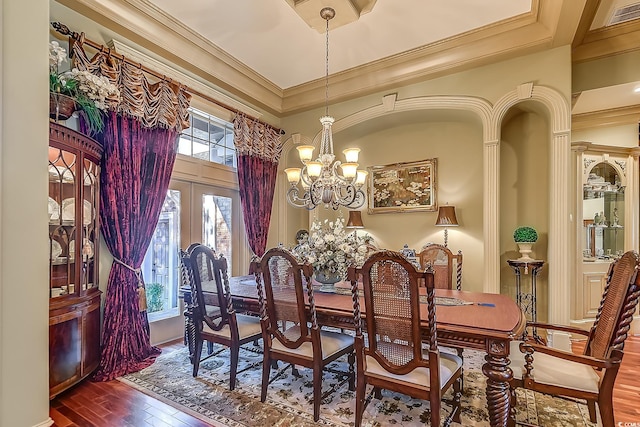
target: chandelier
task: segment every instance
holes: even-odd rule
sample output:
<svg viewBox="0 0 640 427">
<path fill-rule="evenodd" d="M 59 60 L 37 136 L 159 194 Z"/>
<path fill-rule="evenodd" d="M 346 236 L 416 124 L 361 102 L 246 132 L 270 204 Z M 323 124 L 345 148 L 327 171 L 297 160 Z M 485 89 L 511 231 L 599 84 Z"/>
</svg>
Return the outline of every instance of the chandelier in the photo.
<svg viewBox="0 0 640 427">
<path fill-rule="evenodd" d="M 316 160 L 312 160 L 315 147 L 311 145 L 305 145 L 297 147 L 300 159 L 304 166 L 300 168 L 285 168 L 288 180 L 291 186 L 287 193 L 287 201 L 293 206 L 311 210 L 323 203 L 326 209 L 330 207 L 335 210 L 342 206 L 352 209 L 363 207 L 365 200 L 365 195 L 361 188 L 365 182 L 368 172 L 363 170 L 358 170 L 358 156 L 360 149 L 356 148 L 349 148 L 343 151 L 346 161 L 345 163 L 335 160 L 331 127 L 335 119 L 328 114 L 329 47 L 329 22 L 335 15 L 335 10 L 329 7 L 325 7 L 320 11 L 320 15 L 326 22 L 326 58 L 325 81 L 325 116 L 320 118 L 322 126 L 320 150 L 319 156 Z"/>
</svg>

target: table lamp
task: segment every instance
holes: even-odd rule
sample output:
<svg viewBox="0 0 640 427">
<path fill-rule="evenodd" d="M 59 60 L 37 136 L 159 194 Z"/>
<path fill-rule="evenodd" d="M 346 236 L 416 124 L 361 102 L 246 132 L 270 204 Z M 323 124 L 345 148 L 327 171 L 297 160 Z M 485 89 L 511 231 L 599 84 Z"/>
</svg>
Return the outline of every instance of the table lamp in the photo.
<svg viewBox="0 0 640 427">
<path fill-rule="evenodd" d="M 438 207 L 438 214 L 437 219 L 435 225 L 444 227 L 444 246 L 447 247 L 448 243 L 448 231 L 447 227 L 458 226 L 458 223 L 455 212 L 455 207 L 448 205 Z"/>
<path fill-rule="evenodd" d="M 349 216 L 348 221 L 346 225 L 346 228 L 364 228 L 364 227 L 361 216 L 361 211 L 350 210 L 349 212 Z"/>
</svg>

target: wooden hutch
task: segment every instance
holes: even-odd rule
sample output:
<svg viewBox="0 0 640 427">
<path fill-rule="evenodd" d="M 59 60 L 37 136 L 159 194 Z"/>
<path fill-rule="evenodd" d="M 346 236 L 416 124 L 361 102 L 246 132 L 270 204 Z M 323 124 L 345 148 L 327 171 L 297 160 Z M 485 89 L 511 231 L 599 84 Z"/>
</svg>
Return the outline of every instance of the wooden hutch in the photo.
<svg viewBox="0 0 640 427">
<path fill-rule="evenodd" d="M 98 288 L 99 212 L 99 195 L 100 163 L 102 148 L 96 141 L 76 131 L 50 121 L 49 148 L 49 199 L 48 204 L 49 226 L 49 293 L 50 297 L 49 312 L 49 388 L 50 399 L 85 378 L 97 368 L 100 358 L 101 317 L 100 313 L 101 293 Z"/>
</svg>

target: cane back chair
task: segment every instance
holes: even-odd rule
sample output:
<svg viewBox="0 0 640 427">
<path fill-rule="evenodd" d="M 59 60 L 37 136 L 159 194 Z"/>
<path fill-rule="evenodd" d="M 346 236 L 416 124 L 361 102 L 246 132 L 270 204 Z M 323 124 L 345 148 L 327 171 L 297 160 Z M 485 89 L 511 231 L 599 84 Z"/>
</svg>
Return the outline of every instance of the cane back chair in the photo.
<svg viewBox="0 0 640 427">
<path fill-rule="evenodd" d="M 439 352 L 437 341 L 437 330 L 433 271 L 419 272 L 400 252 L 380 251 L 371 255 L 365 262 L 361 269 L 351 266 L 348 271 L 348 277 L 351 282 L 354 308 L 354 322 L 356 330 L 355 344 L 357 365 L 356 406 L 356 427 L 361 426 L 364 410 L 375 391 L 380 396 L 379 389 L 386 389 L 429 401 L 431 409 L 431 426 L 440 426 L 441 396 L 453 385 L 453 408 L 444 425 L 449 425 L 451 421 L 460 422 L 460 409 L 462 360 L 456 355 Z M 358 276 L 362 276 L 366 319 L 361 321 Z M 428 349 L 423 348 L 423 323 L 428 320 Z M 421 318 L 422 299 L 426 299 L 427 316 Z M 420 280 L 425 282 L 426 297 L 420 295 Z M 365 398 L 367 384 L 374 386 L 372 392 Z"/>
<path fill-rule="evenodd" d="M 589 332 L 577 328 L 536 323 L 530 323 L 526 326 L 569 332 L 588 336 L 583 355 L 547 347 L 530 341 L 513 341 L 511 345 L 511 365 L 514 377 L 511 383 L 512 397 L 515 404 L 515 389 L 520 387 L 548 394 L 583 399 L 587 400 L 591 421 L 596 422 L 596 402 L 604 427 L 614 427 L 612 395 L 615 380 L 623 355 L 623 348 L 640 294 L 638 271 L 638 255 L 630 250 L 610 266 L 604 291 L 594 324 Z"/>
<path fill-rule="evenodd" d="M 234 310 L 231 302 L 226 260 L 223 256 L 217 257 L 211 249 L 203 245 L 198 245 L 189 252 L 189 260 L 193 277 L 193 302 L 192 315 L 195 326 L 194 330 L 193 377 L 197 376 L 200 362 L 220 353 L 214 353 L 201 360 L 203 341 L 219 344 L 230 349 L 231 356 L 230 377 L 230 391 L 235 389 L 240 346 L 250 342 L 257 342 L 262 335 L 259 317 L 237 314 Z"/>
<path fill-rule="evenodd" d="M 262 314 L 261 319 L 264 349 L 261 401 L 265 402 L 268 384 L 280 376 L 282 371 L 275 375 L 271 381 L 269 379 L 272 362 L 279 360 L 291 364 L 292 370 L 296 364 L 313 370 L 313 394 L 314 422 L 319 420 L 321 400 L 325 397 L 322 393 L 322 371 L 330 363 L 344 355 L 348 355 L 349 372 L 345 374 L 342 383 L 348 380 L 350 390 L 354 390 L 355 382 L 353 337 L 342 333 L 321 330 L 317 322 L 314 296 L 311 277 L 313 271 L 311 264 L 300 264 L 291 252 L 283 248 L 272 248 L 266 252 L 260 260 L 252 263 L 251 270 L 255 275 Z"/>
</svg>

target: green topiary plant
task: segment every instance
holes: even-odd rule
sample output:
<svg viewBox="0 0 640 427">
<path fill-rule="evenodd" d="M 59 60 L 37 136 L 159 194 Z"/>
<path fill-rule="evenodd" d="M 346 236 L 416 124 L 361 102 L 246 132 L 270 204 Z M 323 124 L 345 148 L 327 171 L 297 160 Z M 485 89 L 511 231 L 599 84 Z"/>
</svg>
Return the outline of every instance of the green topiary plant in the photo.
<svg viewBox="0 0 640 427">
<path fill-rule="evenodd" d="M 538 237 L 537 231 L 533 228 L 528 226 L 524 226 L 522 227 L 518 227 L 514 232 L 513 236 L 516 243 L 522 243 L 524 242 L 529 243 L 533 243 L 537 241 Z"/>
</svg>

